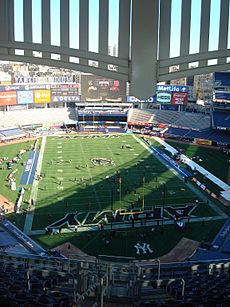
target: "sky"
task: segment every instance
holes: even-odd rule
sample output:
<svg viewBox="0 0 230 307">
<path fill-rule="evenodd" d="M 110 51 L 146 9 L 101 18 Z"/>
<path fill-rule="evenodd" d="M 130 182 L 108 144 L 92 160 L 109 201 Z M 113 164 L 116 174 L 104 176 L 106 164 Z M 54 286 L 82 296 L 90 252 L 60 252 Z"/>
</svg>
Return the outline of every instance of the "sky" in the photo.
<svg viewBox="0 0 230 307">
<path fill-rule="evenodd" d="M 170 57 L 179 56 L 180 44 L 179 46 L 180 31 L 181 15 L 177 13 L 181 11 L 182 0 L 172 0 L 171 31 L 171 40 Z M 201 6 L 201 0 L 192 0 L 191 21 L 190 46 L 190 54 L 199 52 L 199 41 Z M 89 51 L 98 52 L 98 30 L 99 0 L 89 0 Z M 220 0 L 211 0 L 210 26 L 209 41 L 209 50 L 217 50 L 218 48 L 220 13 Z M 109 0 L 109 46 L 118 45 L 118 29 L 119 7 L 119 0 Z M 70 6 L 70 47 L 78 49 L 79 45 L 78 35 L 79 29 L 79 0 L 69 0 Z M 60 0 L 50 0 L 51 6 L 51 44 L 59 46 L 60 44 L 60 24 L 59 20 L 60 12 Z M 41 43 L 41 0 L 32 0 L 33 37 L 33 43 Z M 15 37 L 17 41 L 23 41 L 23 0 L 14 0 L 15 4 Z M 229 30 L 228 38 L 228 48 L 230 48 L 230 32 Z M 230 30 L 230 13 L 229 15 L 229 28 Z"/>
</svg>

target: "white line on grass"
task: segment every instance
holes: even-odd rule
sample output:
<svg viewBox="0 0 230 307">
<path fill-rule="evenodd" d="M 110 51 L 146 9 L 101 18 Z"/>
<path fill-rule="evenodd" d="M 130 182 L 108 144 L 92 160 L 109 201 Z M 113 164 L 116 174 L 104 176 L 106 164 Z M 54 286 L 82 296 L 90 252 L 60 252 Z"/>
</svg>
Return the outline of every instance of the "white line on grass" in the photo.
<svg viewBox="0 0 230 307">
<path fill-rule="evenodd" d="M 27 212 L 24 225 L 24 229 L 23 231 L 27 234 L 31 234 L 34 215 L 35 206 L 30 208 L 32 209 L 31 210 Z M 46 141 L 46 136 L 43 136 L 42 139 L 40 151 L 37 164 L 36 172 L 40 174 L 42 166 L 42 162 L 44 154 L 45 147 Z M 30 197 L 30 203 L 31 203 L 32 198 L 34 202 L 34 206 L 36 204 L 38 189 L 39 182 L 36 180 L 34 180 L 33 183 L 31 192 Z"/>
<path fill-rule="evenodd" d="M 98 202 L 100 209 L 101 207 L 101 205 L 99 197 L 96 188 L 95 190 L 95 185 L 93 183 L 93 178 L 88 164 L 86 160 L 85 159 L 85 154 L 82 144 L 81 140 L 80 142 L 80 147 L 82 152 L 82 156 L 83 154 L 85 164 L 87 164 L 87 168 L 90 178 L 91 184 L 96 198 L 97 204 Z"/>
</svg>

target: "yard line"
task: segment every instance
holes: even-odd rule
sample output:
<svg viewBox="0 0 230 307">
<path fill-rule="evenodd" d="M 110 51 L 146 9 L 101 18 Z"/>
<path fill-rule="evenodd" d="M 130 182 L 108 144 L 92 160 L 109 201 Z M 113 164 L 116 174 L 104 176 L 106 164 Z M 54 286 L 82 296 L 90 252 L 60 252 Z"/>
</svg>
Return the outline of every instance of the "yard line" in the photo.
<svg viewBox="0 0 230 307">
<path fill-rule="evenodd" d="M 30 204 L 32 199 L 33 199 L 34 203 L 34 207 L 31 206 L 31 210 L 27 212 L 24 225 L 24 229 L 23 231 L 27 234 L 31 234 L 33 221 L 35 208 L 36 200 L 37 199 L 38 187 L 39 182 L 36 180 L 34 180 L 33 183 L 31 192 L 30 197 Z M 40 152 L 37 164 L 37 168 L 36 170 L 39 174 L 41 171 L 41 169 L 44 152 L 45 148 L 46 140 L 46 136 L 43 136 L 41 145 Z"/>
<path fill-rule="evenodd" d="M 93 183 L 93 178 L 88 164 L 86 160 L 85 159 L 85 154 L 82 144 L 81 140 L 80 142 L 80 147 L 82 152 L 83 158 L 84 156 L 84 161 L 87 166 L 88 174 L 89 172 L 90 179 L 92 186 L 96 199 L 97 203 L 98 203 L 100 208 L 101 208 L 101 203 L 96 189 L 95 188 L 94 184 Z"/>
</svg>

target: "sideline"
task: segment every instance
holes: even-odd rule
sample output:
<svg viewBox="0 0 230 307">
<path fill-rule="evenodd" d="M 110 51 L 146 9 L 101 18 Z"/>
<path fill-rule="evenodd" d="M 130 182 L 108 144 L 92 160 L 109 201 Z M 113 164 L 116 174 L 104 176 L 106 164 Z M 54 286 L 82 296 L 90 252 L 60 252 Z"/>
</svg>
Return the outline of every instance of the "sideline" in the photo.
<svg viewBox="0 0 230 307">
<path fill-rule="evenodd" d="M 31 205 L 31 210 L 27 212 L 25 220 L 23 232 L 26 234 L 30 235 L 32 232 L 32 226 L 34 215 L 34 213 L 36 202 L 38 190 L 39 181 L 35 178 L 33 182 L 32 188 L 29 201 L 30 205 L 33 198 L 33 205 Z M 43 135 L 41 144 L 40 153 L 38 159 L 36 171 L 37 174 L 40 174 L 41 170 L 44 153 L 46 141 L 46 136 L 44 136 Z"/>
<path fill-rule="evenodd" d="M 205 202 L 207 201 L 207 197 L 199 190 L 189 182 L 185 183 L 184 184 L 188 186 L 190 190 L 194 192 L 197 195 Z M 227 218 L 228 217 L 213 201 L 209 199 L 209 206 L 219 215 L 223 218 Z M 169 168 L 180 180 L 184 180 L 183 179 L 178 171 L 178 170 L 168 166 L 165 161 L 159 158 L 158 155 L 154 155 L 160 162 L 165 164 L 167 168 Z M 145 148 L 152 154 L 153 154 L 153 150 L 148 146 L 140 139 L 133 134 L 133 137 Z"/>
</svg>

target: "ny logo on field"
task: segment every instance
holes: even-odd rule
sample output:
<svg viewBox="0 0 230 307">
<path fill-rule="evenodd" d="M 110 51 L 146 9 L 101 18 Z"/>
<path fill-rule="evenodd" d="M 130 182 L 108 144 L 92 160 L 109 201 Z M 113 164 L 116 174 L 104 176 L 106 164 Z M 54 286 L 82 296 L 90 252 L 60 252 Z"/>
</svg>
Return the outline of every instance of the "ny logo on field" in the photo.
<svg viewBox="0 0 230 307">
<path fill-rule="evenodd" d="M 143 243 L 142 247 L 140 243 L 138 243 L 135 245 L 134 246 L 136 249 L 136 254 L 140 254 L 142 250 L 143 254 L 146 254 L 147 252 L 152 253 L 153 253 L 153 252 L 150 247 L 150 244 L 144 243 Z"/>
</svg>

